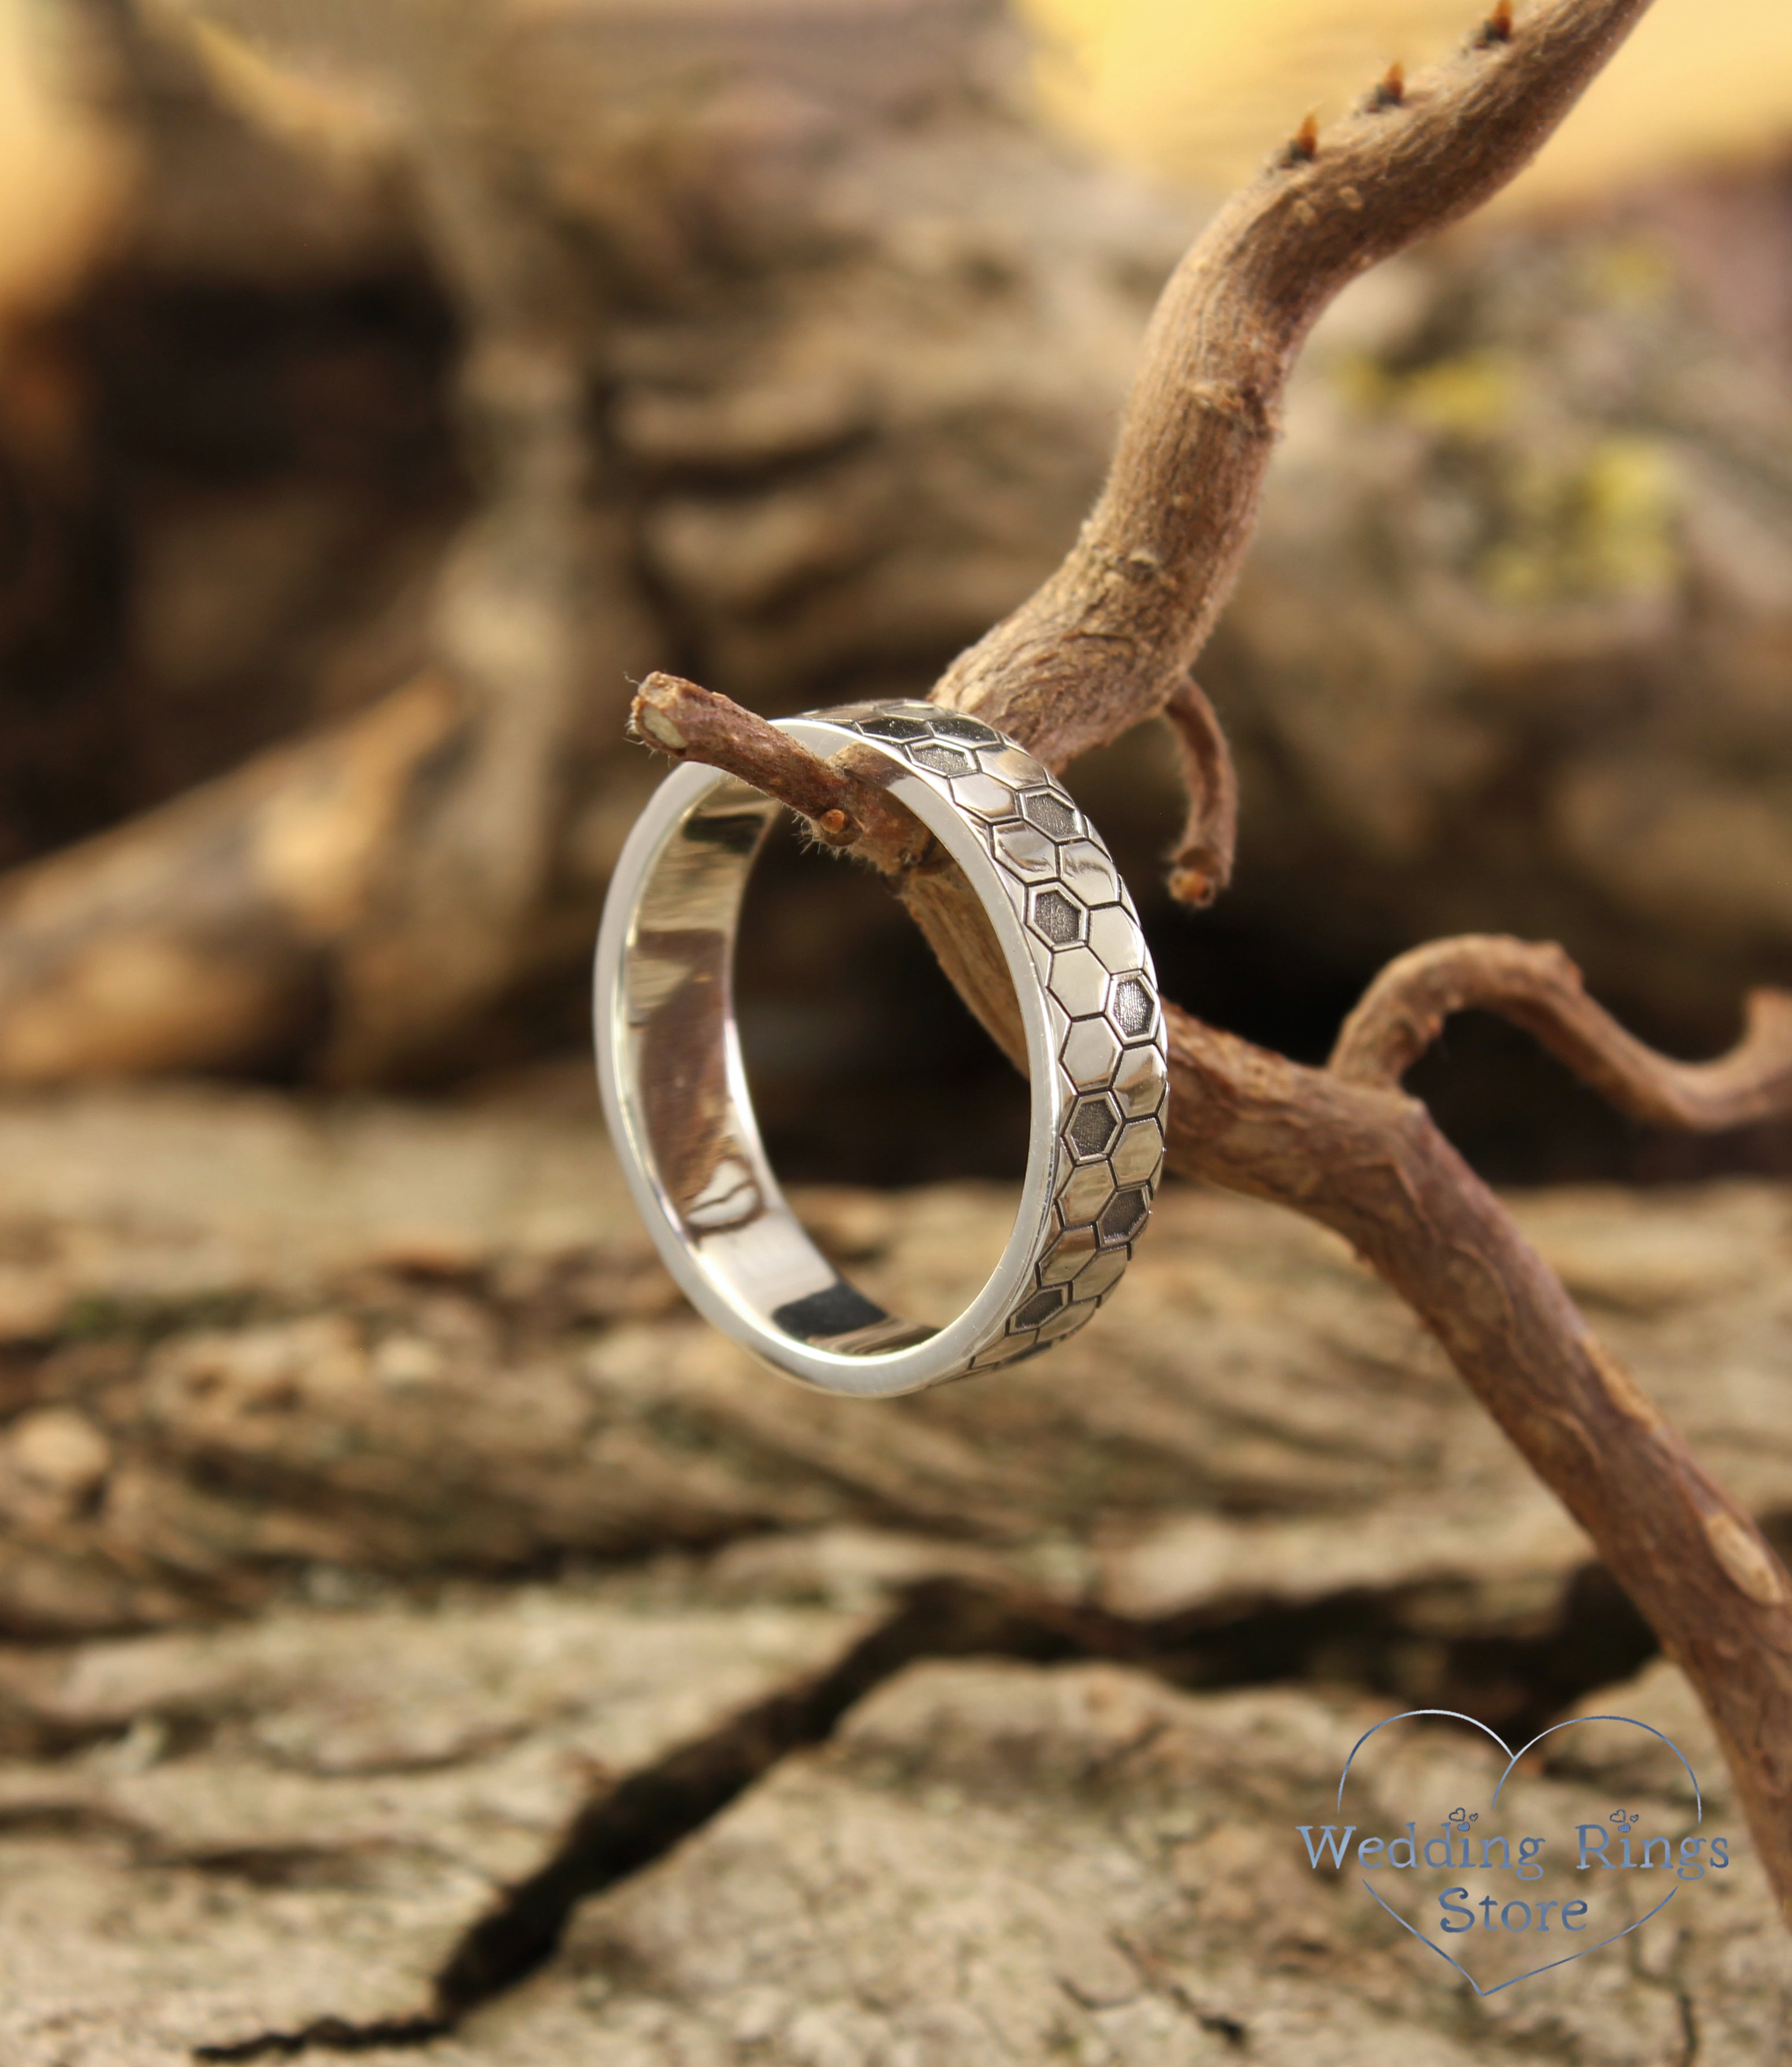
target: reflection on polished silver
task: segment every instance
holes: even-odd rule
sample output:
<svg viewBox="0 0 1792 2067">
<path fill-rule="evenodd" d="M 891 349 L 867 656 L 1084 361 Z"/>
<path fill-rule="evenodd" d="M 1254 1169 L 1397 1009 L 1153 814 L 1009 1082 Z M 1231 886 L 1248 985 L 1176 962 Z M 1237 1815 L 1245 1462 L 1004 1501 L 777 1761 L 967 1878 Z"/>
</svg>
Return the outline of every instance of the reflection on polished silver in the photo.
<svg viewBox="0 0 1792 2067">
<path fill-rule="evenodd" d="M 733 1014 L 730 966 L 741 899 L 753 857 L 778 806 L 735 778 L 697 764 L 681 766 L 656 791 L 626 844 L 612 882 L 599 942 L 594 988 L 599 1074 L 609 1127 L 637 1203 L 678 1284 L 702 1314 L 779 1371 L 831 1391 L 871 1396 L 904 1393 L 1016 1360 L 1068 1335 L 1089 1318 L 1118 1282 L 1146 1221 L 1162 1168 L 1167 1074 L 1156 982 L 1131 899 L 1101 839 L 1042 764 L 981 721 L 924 703 L 862 705 L 785 721 L 782 729 L 823 757 L 855 748 L 854 773 L 884 786 L 924 823 L 960 869 L 986 912 L 1011 977 L 1025 1029 L 1032 1101 L 1029 1158 L 1014 1232 L 994 1272 L 965 1312 L 937 1330 L 896 1319 L 840 1277 L 814 1246 L 786 1204 L 766 1159 L 750 1102 Z"/>
</svg>

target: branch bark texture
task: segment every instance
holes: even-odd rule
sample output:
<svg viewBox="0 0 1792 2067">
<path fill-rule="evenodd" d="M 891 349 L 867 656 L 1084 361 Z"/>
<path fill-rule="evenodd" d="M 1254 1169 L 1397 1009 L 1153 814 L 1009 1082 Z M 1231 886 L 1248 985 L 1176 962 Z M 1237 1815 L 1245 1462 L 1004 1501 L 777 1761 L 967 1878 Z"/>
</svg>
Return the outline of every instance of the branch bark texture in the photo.
<svg viewBox="0 0 1792 2067">
<path fill-rule="evenodd" d="M 1397 99 L 1377 89 L 1355 114 L 1320 135 L 1302 131 L 1284 154 L 1217 217 L 1172 277 L 1153 317 L 1103 492 L 1071 554 L 1031 599 L 953 664 L 934 693 L 951 707 L 974 711 L 1056 766 L 1158 712 L 1186 677 L 1233 588 L 1248 544 L 1290 372 L 1315 319 L 1351 279 L 1415 240 L 1465 215 L 1506 183 L 1546 140 L 1648 6 L 1648 0 L 1552 0 L 1510 26 L 1496 13 L 1454 62 L 1402 83 Z"/>
<path fill-rule="evenodd" d="M 1474 936 L 1428 944 L 1397 959 L 1379 977 L 1347 1021 L 1328 1066 L 1333 1074 L 1350 1082 L 1392 1087 L 1433 1041 L 1448 1016 L 1464 1009 L 1481 1009 L 1521 1025 L 1574 1073 L 1619 1109 L 1653 1126 L 1708 1131 L 1745 1126 L 1792 1110 L 1792 997 L 1772 990 L 1758 990 L 1747 999 L 1744 1038 L 1729 1054 L 1709 1063 L 1687 1065 L 1666 1059 L 1631 1036 L 1586 993 L 1579 971 L 1559 947 L 1503 938 Z"/>
<path fill-rule="evenodd" d="M 1603 1093 L 1641 1117 L 1677 1127 L 1721 1127 L 1792 1106 L 1792 999 L 1757 997 L 1744 1044 L 1719 1063 L 1680 1066 L 1643 1048 L 1591 1003 L 1560 949 L 1474 939 L 1436 944 L 1392 965 L 1351 1019 L 1328 1070 L 1305 1069 L 1166 1008 L 1172 1056 L 1171 1168 L 1299 1211 L 1342 1234 L 1424 1321 L 1475 1395 L 1588 1534 L 1701 1696 L 1730 1759 L 1759 1852 L 1792 1923 L 1792 1583 L 1755 1527 L 1588 1329 L 1563 1287 L 1398 1080 L 1450 1011 L 1476 1005 L 1516 1019 Z M 1357 274 L 1485 200 L 1536 152 L 1643 12 L 1648 0 L 1547 0 L 1516 18 L 1503 0 L 1453 62 L 1409 83 L 1395 72 L 1333 131 L 1304 125 L 1278 160 L 1217 218 L 1176 273 L 1154 317 L 1104 492 L 1070 556 L 1030 599 L 948 669 L 935 700 L 981 715 L 1057 767 L 1179 700 L 1176 724 L 1196 794 L 1183 892 L 1210 895 L 1229 866 L 1229 768 L 1189 673 L 1242 562 L 1292 363 L 1319 312 Z M 832 806 L 863 824 L 859 852 L 888 872 L 968 1001 L 1011 1056 L 1018 1051 L 1013 1010 L 968 893 L 945 871 L 919 866 L 842 790 Z M 688 748 L 795 802 L 815 778 L 764 738 L 748 753 L 717 741 Z"/>
</svg>

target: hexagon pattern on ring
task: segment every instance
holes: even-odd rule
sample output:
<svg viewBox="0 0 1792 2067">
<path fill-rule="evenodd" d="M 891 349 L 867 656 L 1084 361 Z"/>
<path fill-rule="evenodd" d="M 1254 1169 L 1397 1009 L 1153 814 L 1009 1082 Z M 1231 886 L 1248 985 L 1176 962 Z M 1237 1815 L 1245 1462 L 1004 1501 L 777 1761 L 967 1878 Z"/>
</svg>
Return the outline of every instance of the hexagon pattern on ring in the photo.
<svg viewBox="0 0 1792 2067">
<path fill-rule="evenodd" d="M 1164 1159 L 1164 1115 L 1168 1082 L 1160 1014 L 1151 964 L 1129 892 L 1073 801 L 1042 764 L 979 720 L 918 702 L 861 707 L 829 715 L 896 753 L 948 794 L 983 836 L 1017 914 L 1046 993 L 1065 1101 L 1058 1140 L 1050 1223 L 1030 1289 L 1008 1315 L 1004 1335 L 973 1359 L 977 1370 L 1011 1362 L 1071 1334 L 1090 1318 L 1119 1279 L 1147 1220 Z"/>
</svg>

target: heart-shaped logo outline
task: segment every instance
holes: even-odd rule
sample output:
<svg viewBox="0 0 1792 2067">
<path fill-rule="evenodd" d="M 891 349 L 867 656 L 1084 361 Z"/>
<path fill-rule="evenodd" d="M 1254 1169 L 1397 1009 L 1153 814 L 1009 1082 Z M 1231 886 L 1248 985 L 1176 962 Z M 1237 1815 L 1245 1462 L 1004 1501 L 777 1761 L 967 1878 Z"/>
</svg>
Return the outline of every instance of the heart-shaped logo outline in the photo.
<svg viewBox="0 0 1792 2067">
<path fill-rule="evenodd" d="M 1571 1717 L 1546 1728 L 1514 1752 L 1492 1727 L 1460 1712 L 1424 1708 L 1387 1717 L 1365 1732 L 1351 1748 L 1341 1772 L 1335 1806 L 1340 1817 L 1345 1786 L 1357 1754 L 1372 1736 L 1393 1724 L 1419 1717 L 1445 1717 L 1465 1723 L 1490 1738 L 1506 1756 L 1507 1762 L 1490 1798 L 1489 1809 L 1497 1803 L 1505 1784 L 1520 1759 L 1550 1734 L 1583 1724 L 1605 1721 L 1620 1722 L 1648 1732 L 1668 1745 L 1684 1767 L 1694 1792 L 1697 1825 L 1703 1825 L 1702 1791 L 1685 1753 L 1665 1733 L 1632 1717 L 1605 1714 Z M 1360 1883 L 1390 1917 L 1458 1972 L 1478 1996 L 1489 1996 L 1522 1981 L 1582 1959 L 1631 1933 L 1660 1911 L 1680 1891 L 1677 1885 L 1644 1915 L 1609 1937 L 1485 1989 L 1442 1947 L 1423 1934 L 1392 1908 L 1366 1878 Z"/>
</svg>

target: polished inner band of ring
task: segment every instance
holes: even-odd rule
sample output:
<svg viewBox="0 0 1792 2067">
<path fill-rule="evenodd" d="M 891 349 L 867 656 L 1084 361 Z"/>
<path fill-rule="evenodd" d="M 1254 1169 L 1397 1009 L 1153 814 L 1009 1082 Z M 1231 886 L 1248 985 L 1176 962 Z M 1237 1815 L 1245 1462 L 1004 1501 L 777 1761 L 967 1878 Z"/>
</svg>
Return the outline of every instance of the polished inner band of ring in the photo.
<svg viewBox="0 0 1792 2067">
<path fill-rule="evenodd" d="M 1012 978 L 1026 1036 L 1032 1099 L 1029 1158 L 1014 1232 L 994 1272 L 965 1311 L 943 1328 L 923 1327 L 892 1316 L 835 1271 L 784 1201 L 761 1143 L 746 1085 L 732 1004 L 732 956 L 746 875 L 778 806 L 736 778 L 694 764 L 675 770 L 651 799 L 618 862 L 599 939 L 594 989 L 599 1074 L 613 1139 L 647 1224 L 680 1286 L 707 1318 L 780 1371 L 829 1391 L 872 1396 L 909 1391 L 1028 1354 L 1081 1325 L 1119 1278 L 1160 1173 L 1164 1070 L 1153 980 L 1132 909 L 1105 849 L 1041 764 L 986 726 L 923 705 L 892 703 L 788 719 L 782 728 L 819 754 L 860 748 L 855 771 L 884 784 L 921 819 L 963 872 L 985 909 Z"/>
</svg>

